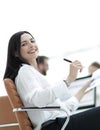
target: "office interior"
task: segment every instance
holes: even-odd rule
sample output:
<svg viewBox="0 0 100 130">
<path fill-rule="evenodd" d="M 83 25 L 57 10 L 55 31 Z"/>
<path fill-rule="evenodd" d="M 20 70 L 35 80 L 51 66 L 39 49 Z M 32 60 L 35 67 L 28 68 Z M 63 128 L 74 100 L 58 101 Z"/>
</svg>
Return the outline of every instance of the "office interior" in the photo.
<svg viewBox="0 0 100 130">
<path fill-rule="evenodd" d="M 49 57 L 49 69 L 47 75 L 48 80 L 52 83 L 58 80 L 62 79 L 66 77 L 69 71 L 69 63 L 65 62 L 62 58 L 66 58 L 73 61 L 78 59 L 83 64 L 84 68 L 82 73 L 78 73 L 78 78 L 83 77 L 88 75 L 88 67 L 91 63 L 95 61 L 100 62 L 100 21 L 99 16 L 100 8 L 100 4 L 99 0 L 94 1 L 88 0 L 81 1 L 77 0 L 68 1 L 64 0 L 49 0 L 51 1 L 43 0 L 44 1 L 38 0 L 29 0 L 31 1 L 19 0 L 15 1 L 11 0 L 7 1 L 4 0 L 0 2 L 0 14 L 1 18 L 0 31 L 0 83 L 0 100 L 3 99 L 0 103 L 0 108 L 2 105 L 2 101 L 6 102 L 7 106 L 3 105 L 4 108 L 8 107 L 7 109 L 11 112 L 11 108 L 4 85 L 3 80 L 3 76 L 6 64 L 7 53 L 7 49 L 8 41 L 11 35 L 17 31 L 24 30 L 31 32 L 35 38 L 37 43 L 39 47 L 39 55 L 45 55 Z M 0 111 L 3 115 L 1 116 L 3 120 L 1 120 L 0 125 L 7 124 L 11 124 L 10 129 L 14 130 L 18 130 L 18 124 L 15 117 L 14 113 L 11 113 L 11 120 L 6 117 L 9 112 L 5 114 Z M 95 101 L 95 106 L 100 106 L 100 87 L 98 86 L 94 92 L 92 96 Z M 91 109 L 87 107 L 77 111 L 81 112 L 82 110 Z M 0 130 L 5 130 L 5 129 L 1 125 Z M 9 129 L 7 125 L 6 130 L 10 130 Z M 2 107 L 0 110 L 4 110 L 6 112 Z M 16 124 L 12 124 L 13 121 Z M 4 119 L 9 119 L 7 121 Z"/>
</svg>

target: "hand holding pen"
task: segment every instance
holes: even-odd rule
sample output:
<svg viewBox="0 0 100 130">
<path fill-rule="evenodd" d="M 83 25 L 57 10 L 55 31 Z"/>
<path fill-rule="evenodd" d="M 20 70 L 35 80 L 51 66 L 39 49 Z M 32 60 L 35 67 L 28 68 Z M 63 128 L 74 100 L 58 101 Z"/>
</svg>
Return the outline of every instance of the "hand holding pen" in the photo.
<svg viewBox="0 0 100 130">
<path fill-rule="evenodd" d="M 78 73 L 78 71 L 79 69 L 81 73 L 83 69 L 83 67 L 80 61 L 76 60 L 72 62 L 72 61 L 64 58 L 64 60 L 70 63 L 71 63 L 70 66 L 69 74 L 67 79 L 70 83 L 74 81 L 77 77 Z"/>
<path fill-rule="evenodd" d="M 65 58 L 62 60 L 64 60 L 70 63 L 76 63 L 75 66 L 76 64 L 79 68 L 81 73 L 83 69 L 83 67 L 79 61 L 77 60 L 73 62 L 70 60 Z"/>
</svg>

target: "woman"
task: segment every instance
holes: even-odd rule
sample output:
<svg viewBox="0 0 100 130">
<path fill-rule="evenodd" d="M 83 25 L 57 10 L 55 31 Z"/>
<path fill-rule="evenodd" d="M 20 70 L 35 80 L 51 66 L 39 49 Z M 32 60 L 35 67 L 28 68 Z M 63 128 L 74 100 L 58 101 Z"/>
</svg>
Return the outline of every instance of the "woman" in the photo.
<svg viewBox="0 0 100 130">
<path fill-rule="evenodd" d="M 76 60 L 70 64 L 70 69 L 68 77 L 63 81 L 60 81 L 52 87 L 47 81 L 45 76 L 44 76 L 38 71 L 36 59 L 38 55 L 39 49 L 38 51 L 38 47 L 34 38 L 29 32 L 25 31 L 21 31 L 16 33 L 10 38 L 8 47 L 8 51 L 7 64 L 4 76 L 4 78 L 10 78 L 15 82 L 17 89 L 18 92 L 23 102 L 23 103 L 26 107 L 33 106 L 41 107 L 57 105 L 63 106 L 70 113 L 78 108 L 79 101 L 80 101 L 82 97 L 86 94 L 85 90 L 86 90 L 91 81 L 87 82 L 78 92 L 75 96 L 71 96 L 68 91 L 68 87 L 70 83 L 74 81 L 77 76 L 78 70 L 82 71 L 82 66 L 80 62 Z M 38 111 L 35 110 L 28 112 L 31 121 L 35 127 L 35 130 L 60 130 L 63 124 L 66 119 L 66 115 L 65 113 L 56 111 L 57 112 L 51 111 Z M 100 107 L 91 110 L 74 115 L 71 116 L 68 125 L 66 126 L 66 130 L 94 130 L 96 127 L 96 130 L 100 130 L 100 122 L 99 124 L 100 116 Z"/>
</svg>

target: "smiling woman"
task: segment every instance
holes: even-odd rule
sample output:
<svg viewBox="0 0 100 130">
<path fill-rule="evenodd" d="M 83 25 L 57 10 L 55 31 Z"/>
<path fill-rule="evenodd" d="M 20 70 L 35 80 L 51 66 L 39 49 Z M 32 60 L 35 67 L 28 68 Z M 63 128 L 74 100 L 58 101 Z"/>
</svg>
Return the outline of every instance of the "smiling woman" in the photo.
<svg viewBox="0 0 100 130">
<path fill-rule="evenodd" d="M 31 64 L 33 63 L 34 57 L 34 56 L 37 57 L 38 55 L 38 47 L 36 43 L 34 38 L 32 38 L 34 37 L 29 34 L 25 33 L 21 36 L 21 49 L 20 53 L 22 54 L 20 54 L 22 59 L 22 56 L 24 60 Z"/>
<path fill-rule="evenodd" d="M 12 35 L 9 41 L 8 48 L 7 59 L 7 63 L 4 76 L 4 79 L 9 78 L 13 80 L 16 86 L 17 90 L 18 93 L 25 107 L 29 106 L 30 107 L 43 107 L 56 106 L 60 106 L 65 109 L 70 116 L 70 120 L 65 129 L 66 130 L 76 130 L 74 129 L 81 130 L 90 130 L 88 129 L 94 130 L 96 126 L 99 130 L 100 128 L 99 119 L 100 121 L 100 107 L 94 108 L 90 110 L 74 115 L 72 115 L 72 112 L 76 110 L 78 108 L 80 100 L 89 92 L 85 92 L 85 91 L 92 81 L 92 80 L 87 81 L 79 90 L 76 94 L 72 96 L 70 93 L 68 88 L 72 82 L 76 79 L 77 75 L 80 70 L 82 71 L 83 67 L 80 61 L 76 60 L 71 62 L 69 66 L 69 73 L 64 80 L 60 80 L 55 84 L 51 85 L 51 83 L 47 81 L 46 76 L 43 76 L 38 70 L 37 61 L 36 61 L 38 54 L 38 47 L 32 35 L 27 31 L 21 31 Z M 59 130 L 61 129 L 63 124 L 66 120 L 69 117 L 65 115 L 67 114 L 60 111 L 43 111 L 31 110 L 33 111 L 28 111 L 28 115 L 34 127 L 35 125 L 35 130 Z M 79 123 L 81 125 L 76 125 Z"/>
</svg>

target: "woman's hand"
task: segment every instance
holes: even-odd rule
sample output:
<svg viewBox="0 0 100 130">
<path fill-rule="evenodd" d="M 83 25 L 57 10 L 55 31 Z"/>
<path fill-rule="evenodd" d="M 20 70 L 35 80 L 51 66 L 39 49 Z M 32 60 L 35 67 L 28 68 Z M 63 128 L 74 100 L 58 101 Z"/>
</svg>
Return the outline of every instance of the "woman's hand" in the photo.
<svg viewBox="0 0 100 130">
<path fill-rule="evenodd" d="M 89 80 L 81 89 L 77 92 L 75 96 L 78 100 L 79 102 L 83 97 L 83 96 L 92 90 L 93 89 L 86 91 L 87 88 L 93 80 Z"/>
<path fill-rule="evenodd" d="M 67 80 L 69 83 L 73 82 L 77 77 L 78 71 L 78 69 L 81 73 L 83 69 L 82 63 L 81 65 L 81 61 L 80 63 L 78 60 L 75 61 L 70 64 L 70 69 L 69 74 Z"/>
</svg>

